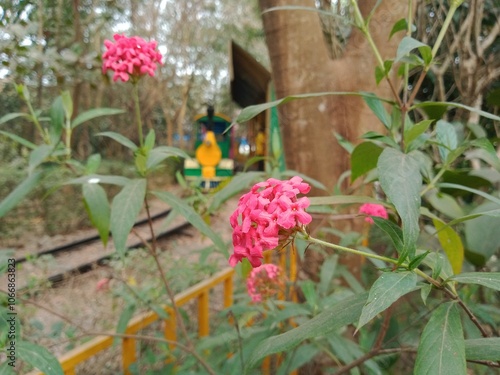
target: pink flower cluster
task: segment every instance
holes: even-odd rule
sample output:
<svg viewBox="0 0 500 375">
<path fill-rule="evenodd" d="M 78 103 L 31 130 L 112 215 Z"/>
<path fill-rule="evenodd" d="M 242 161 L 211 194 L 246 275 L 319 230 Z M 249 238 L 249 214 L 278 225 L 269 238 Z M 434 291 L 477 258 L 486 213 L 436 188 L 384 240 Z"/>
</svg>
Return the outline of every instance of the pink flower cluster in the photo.
<svg viewBox="0 0 500 375">
<path fill-rule="evenodd" d="M 375 223 L 374 222 L 372 218 L 369 216 L 375 216 L 380 217 L 386 219 L 388 219 L 388 215 L 387 211 L 383 205 L 367 203 L 362 205 L 359 209 L 359 213 L 361 214 L 370 215 L 365 218 L 365 221 L 371 224 Z"/>
<path fill-rule="evenodd" d="M 146 74 L 153 76 L 157 67 L 157 63 L 162 64 L 162 55 L 156 50 L 157 45 L 156 41 L 147 42 L 141 38 L 136 36 L 131 37 L 127 37 L 123 35 L 115 34 L 114 37 L 115 43 L 109 40 L 105 40 L 104 44 L 107 49 L 102 56 L 103 60 L 103 65 L 102 69 L 104 74 L 108 69 L 114 72 L 113 81 L 120 79 L 124 82 L 128 81 L 130 76 L 138 78 Z"/>
<path fill-rule="evenodd" d="M 260 267 L 263 256 L 263 251 L 273 249 L 286 240 L 292 234 L 302 226 L 310 223 L 312 219 L 310 215 L 303 210 L 310 205 L 308 197 L 297 198 L 298 193 L 307 194 L 310 190 L 310 186 L 299 177 L 295 176 L 289 180 L 283 181 L 271 178 L 266 181 L 255 184 L 250 191 L 241 197 L 237 208 L 230 218 L 230 223 L 233 229 L 233 240 L 234 252 L 229 259 L 230 266 L 234 266 L 244 258 L 248 259 L 253 267 Z"/>
<path fill-rule="evenodd" d="M 271 264 L 264 264 L 253 269 L 250 273 L 247 279 L 247 291 L 253 302 L 261 302 L 267 298 L 272 297 L 285 287 L 282 279 L 281 281 L 281 271 L 278 266 Z"/>
</svg>

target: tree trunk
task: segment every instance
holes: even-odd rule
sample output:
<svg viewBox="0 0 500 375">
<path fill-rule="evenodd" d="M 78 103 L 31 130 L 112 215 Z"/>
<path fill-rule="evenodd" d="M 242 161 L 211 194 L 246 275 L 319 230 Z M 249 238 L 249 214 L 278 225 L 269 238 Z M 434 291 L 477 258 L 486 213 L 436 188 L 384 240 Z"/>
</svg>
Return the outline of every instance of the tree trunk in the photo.
<svg viewBox="0 0 500 375">
<path fill-rule="evenodd" d="M 320 20 L 317 12 L 301 10 L 276 10 L 265 12 L 269 8 L 289 5 L 315 8 L 315 0 L 259 0 L 271 63 L 273 80 L 277 98 L 298 94 L 329 91 L 372 92 L 382 97 L 393 98 L 389 85 L 384 81 L 377 87 L 374 73 L 377 62 L 370 47 L 360 31 L 353 29 L 342 57 L 331 59 L 324 41 Z M 319 98 L 294 101 L 279 107 L 279 119 L 282 130 L 287 167 L 305 174 L 320 181 L 332 190 L 343 172 L 349 169 L 349 155 L 339 144 L 335 137 L 335 132 L 354 143 L 358 143 L 360 136 L 368 130 L 383 131 L 383 126 L 359 97 L 347 96 L 323 96 Z M 407 4 L 399 0 L 384 0 L 377 9 L 370 23 L 372 36 L 384 59 L 394 56 L 399 40 L 395 34 L 389 41 L 389 33 L 395 22 L 407 16 Z M 359 5 L 363 15 L 368 15 L 377 0 L 360 0 Z M 360 259 L 349 257 L 348 266 L 355 275 L 359 273 Z M 348 231 L 362 224 L 361 219 L 355 222 L 345 222 L 342 229 Z M 313 268 L 304 270 L 310 275 L 317 275 L 318 261 L 308 262 Z M 313 194 L 322 193 L 314 190 Z"/>
</svg>

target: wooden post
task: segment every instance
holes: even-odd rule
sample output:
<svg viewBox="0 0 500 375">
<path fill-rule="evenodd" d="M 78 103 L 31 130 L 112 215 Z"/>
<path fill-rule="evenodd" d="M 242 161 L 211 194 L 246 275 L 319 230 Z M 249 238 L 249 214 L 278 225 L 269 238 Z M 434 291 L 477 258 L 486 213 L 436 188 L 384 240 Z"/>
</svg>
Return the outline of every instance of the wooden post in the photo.
<svg viewBox="0 0 500 375">
<path fill-rule="evenodd" d="M 209 334 L 209 290 L 205 290 L 198 296 L 198 325 L 199 337 L 203 337 Z"/>
</svg>

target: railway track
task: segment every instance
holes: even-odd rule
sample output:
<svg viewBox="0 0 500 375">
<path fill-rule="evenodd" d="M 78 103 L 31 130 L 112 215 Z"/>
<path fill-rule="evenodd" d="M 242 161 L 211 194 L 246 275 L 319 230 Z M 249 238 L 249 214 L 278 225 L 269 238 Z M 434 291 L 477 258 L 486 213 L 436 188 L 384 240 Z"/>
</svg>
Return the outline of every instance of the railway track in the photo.
<svg viewBox="0 0 500 375">
<path fill-rule="evenodd" d="M 94 232 L 92 234 L 55 247 L 35 252 L 27 256 L 21 256 L 16 259 L 17 266 L 16 277 L 18 290 L 24 289 L 32 284 L 37 280 L 44 279 L 49 281 L 53 286 L 71 276 L 87 272 L 104 263 L 112 257 L 115 251 L 112 241 L 108 241 L 106 248 L 102 243 L 98 234 Z M 168 227 L 164 228 L 163 219 L 169 214 L 170 210 L 163 210 L 152 215 L 153 226 L 156 239 L 163 239 L 178 233 L 191 225 L 181 217 L 176 218 Z M 135 222 L 134 228 L 127 241 L 127 249 L 132 250 L 144 246 L 144 241 L 150 242 L 152 240 L 147 217 Z M 0 289 L 5 286 L 0 281 Z"/>
</svg>

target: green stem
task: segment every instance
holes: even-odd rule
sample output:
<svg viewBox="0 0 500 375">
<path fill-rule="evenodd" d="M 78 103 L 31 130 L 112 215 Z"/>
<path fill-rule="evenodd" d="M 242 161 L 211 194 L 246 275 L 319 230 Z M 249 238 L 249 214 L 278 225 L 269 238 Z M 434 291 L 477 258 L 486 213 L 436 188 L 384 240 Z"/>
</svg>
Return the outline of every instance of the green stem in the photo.
<svg viewBox="0 0 500 375">
<path fill-rule="evenodd" d="M 69 119 L 66 120 L 65 133 L 66 137 L 65 138 L 66 156 L 68 160 L 70 159 L 71 155 L 71 144 L 72 130 L 71 126 L 70 121 Z"/>
<path fill-rule="evenodd" d="M 50 144 L 50 140 L 47 134 L 44 130 L 39 122 L 34 110 L 31 104 L 30 100 L 26 99 L 26 102 L 32 118 L 33 122 L 37 128 L 43 140 L 46 144 Z"/>
<path fill-rule="evenodd" d="M 354 11 L 355 24 L 360 30 L 366 38 L 373 52 L 380 67 L 384 73 L 384 77 L 388 83 L 394 97 L 398 102 L 398 104 L 401 108 L 402 103 L 400 98 L 388 75 L 385 72 L 385 68 L 384 61 L 370 33 L 363 17 L 361 13 L 356 0 L 351 0 L 351 5 Z"/>
<path fill-rule="evenodd" d="M 448 13 L 435 43 L 432 50 L 432 57 L 431 61 L 433 60 L 443 40 L 449 26 L 452 20 L 454 14 L 461 2 L 452 1 Z M 430 67 L 430 66 L 431 65 L 427 66 L 425 70 L 428 71 Z"/>
<path fill-rule="evenodd" d="M 432 56 L 430 61 L 428 65 L 426 65 L 421 73 L 419 78 L 413 89 L 412 95 L 408 101 L 405 105 L 409 108 L 412 104 L 423 81 L 433 62 L 439 48 L 443 40 L 449 26 L 452 20 L 454 14 L 457 9 L 461 4 L 464 0 L 459 0 L 457 1 L 452 1 L 447 15 L 439 34 L 431 52 Z"/>
<path fill-rule="evenodd" d="M 420 194 L 422 196 L 430 190 L 435 187 L 435 185 L 447 169 L 447 167 L 445 164 L 432 180 L 425 188 Z"/>
<path fill-rule="evenodd" d="M 390 258 L 367 252 L 346 247 L 328 242 L 312 237 L 306 233 L 302 233 L 304 237 L 304 239 L 310 242 L 318 244 L 327 247 L 337 250 L 361 256 L 379 260 L 398 265 L 398 261 L 396 259 Z"/>
<path fill-rule="evenodd" d="M 138 128 L 139 141 L 140 147 L 141 149 L 143 146 L 143 137 L 142 122 L 140 110 L 139 97 L 138 82 L 133 82 L 134 91 L 133 92 L 134 102 L 135 106 L 136 120 Z"/>
</svg>

